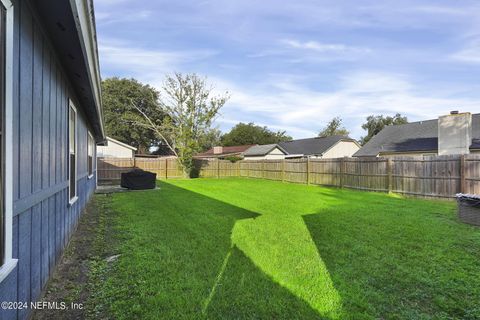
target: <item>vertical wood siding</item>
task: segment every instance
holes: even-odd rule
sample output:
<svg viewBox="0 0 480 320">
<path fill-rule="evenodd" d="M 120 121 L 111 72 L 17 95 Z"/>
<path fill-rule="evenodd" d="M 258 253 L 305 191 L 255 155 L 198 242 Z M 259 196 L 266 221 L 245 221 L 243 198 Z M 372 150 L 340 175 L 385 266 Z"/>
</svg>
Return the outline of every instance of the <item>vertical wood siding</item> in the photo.
<svg viewBox="0 0 480 320">
<path fill-rule="evenodd" d="M 74 92 L 47 35 L 26 0 L 15 0 L 14 5 L 15 11 L 14 56 L 18 58 L 13 65 L 14 75 L 14 181 L 13 256 L 18 259 L 17 267 L 0 285 L 0 301 L 16 301 L 29 302 L 38 299 L 61 254 L 77 224 L 79 216 L 95 188 L 96 168 L 92 179 L 87 179 L 87 123 L 81 107 L 76 101 Z M 77 109 L 77 125 L 78 201 L 71 206 L 68 205 L 68 122 L 69 98 L 73 101 Z M 0 311 L 0 319 L 27 319 L 29 310 Z"/>
</svg>

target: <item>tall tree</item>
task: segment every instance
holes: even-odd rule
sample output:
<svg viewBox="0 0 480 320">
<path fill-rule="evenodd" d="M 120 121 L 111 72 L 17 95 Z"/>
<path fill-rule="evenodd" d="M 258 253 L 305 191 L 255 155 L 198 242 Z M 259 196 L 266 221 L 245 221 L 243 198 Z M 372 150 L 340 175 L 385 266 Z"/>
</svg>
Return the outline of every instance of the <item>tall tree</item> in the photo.
<svg viewBox="0 0 480 320">
<path fill-rule="evenodd" d="M 371 138 L 380 132 L 385 126 L 392 125 L 396 125 L 408 123 L 408 120 L 406 116 L 402 116 L 399 112 L 393 116 L 375 115 L 371 115 L 366 118 L 366 122 L 362 126 L 362 128 L 367 131 L 367 135 L 361 138 L 360 142 L 363 145 L 368 142 Z"/>
<path fill-rule="evenodd" d="M 136 110 L 132 110 L 131 105 L 134 104 L 147 115 L 156 123 L 163 121 L 164 113 L 158 110 L 158 106 L 159 92 L 150 86 L 141 83 L 134 79 L 129 79 L 113 77 L 102 81 L 102 98 L 105 121 L 105 126 L 106 134 L 111 137 L 131 145 L 137 148 L 139 153 L 147 153 L 152 145 L 157 145 L 159 141 L 155 134 L 150 130 L 144 126 L 137 124 L 142 118 Z"/>
<path fill-rule="evenodd" d="M 342 119 L 339 117 L 334 117 L 327 125 L 318 135 L 320 137 L 332 136 L 337 135 L 342 135 L 346 136 L 350 133 L 349 132 L 346 128 L 342 126 Z"/>
<path fill-rule="evenodd" d="M 208 86 L 205 79 L 200 77 L 195 74 L 186 74 L 176 73 L 171 76 L 166 76 L 162 89 L 157 112 L 166 114 L 165 118 L 161 122 L 157 122 L 153 119 L 134 103 L 132 105 L 143 118 L 138 124 L 151 130 L 161 142 L 169 148 L 177 157 L 186 175 L 190 176 L 194 167 L 193 156 L 201 150 L 201 139 L 205 137 L 211 129 L 211 125 L 220 110 L 229 98 L 229 94 L 214 95 L 212 91 L 212 87 Z"/>
<path fill-rule="evenodd" d="M 229 132 L 222 136 L 222 145 L 227 146 L 241 145 L 258 144 L 267 144 L 280 143 L 278 142 L 293 140 L 290 136 L 286 135 L 286 131 L 273 131 L 269 130 L 266 126 L 259 126 L 252 123 L 239 123 L 232 128 Z"/>
<path fill-rule="evenodd" d="M 205 151 L 217 146 L 221 145 L 221 140 L 222 132 L 217 128 L 212 128 L 208 130 L 199 138 L 200 150 L 201 151 Z"/>
</svg>

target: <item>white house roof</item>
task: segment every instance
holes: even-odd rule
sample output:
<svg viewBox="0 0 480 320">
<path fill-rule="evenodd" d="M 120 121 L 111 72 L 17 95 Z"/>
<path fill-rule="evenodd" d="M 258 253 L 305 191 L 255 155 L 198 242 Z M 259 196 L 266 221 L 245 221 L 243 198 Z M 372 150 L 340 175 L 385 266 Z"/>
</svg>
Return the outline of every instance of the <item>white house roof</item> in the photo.
<svg viewBox="0 0 480 320">
<path fill-rule="evenodd" d="M 135 151 L 138 149 L 132 146 L 117 140 L 107 136 L 106 138 L 107 140 L 107 144 L 108 146 L 108 142 L 112 142 L 127 148 L 132 150 Z"/>
</svg>

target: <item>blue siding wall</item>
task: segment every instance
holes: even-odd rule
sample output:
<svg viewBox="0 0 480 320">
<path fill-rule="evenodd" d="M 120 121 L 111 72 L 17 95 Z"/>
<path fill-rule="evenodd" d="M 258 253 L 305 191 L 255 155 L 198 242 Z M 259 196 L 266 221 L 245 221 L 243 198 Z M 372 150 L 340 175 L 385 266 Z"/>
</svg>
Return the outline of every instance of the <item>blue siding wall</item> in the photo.
<svg viewBox="0 0 480 320">
<path fill-rule="evenodd" d="M 18 266 L 0 285 L 0 301 L 17 301 L 28 302 L 37 300 L 76 226 L 80 214 L 95 189 L 96 171 L 90 180 L 87 176 L 87 139 L 88 125 L 82 111 L 82 106 L 77 104 L 74 92 L 44 29 L 26 0 L 15 0 L 14 55 L 19 58 L 14 64 L 14 144 L 14 187 L 13 256 L 18 259 Z M 68 190 L 68 117 L 69 98 L 73 101 L 78 111 L 77 132 L 78 201 L 69 207 Z M 30 310 L 7 311 L 1 310 L 0 319 L 26 319 Z"/>
</svg>

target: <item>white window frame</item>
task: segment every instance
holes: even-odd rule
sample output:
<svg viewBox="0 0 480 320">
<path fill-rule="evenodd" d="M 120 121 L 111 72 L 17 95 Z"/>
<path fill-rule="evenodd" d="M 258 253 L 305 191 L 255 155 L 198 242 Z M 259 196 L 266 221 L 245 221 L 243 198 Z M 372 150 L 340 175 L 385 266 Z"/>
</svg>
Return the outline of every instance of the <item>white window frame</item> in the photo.
<svg viewBox="0 0 480 320">
<path fill-rule="evenodd" d="M 87 131 L 87 170 L 88 171 L 89 161 L 89 156 L 90 146 L 92 149 L 92 173 L 88 172 L 87 173 L 88 175 L 88 179 L 92 179 L 94 175 L 95 169 L 95 141 L 92 134 L 91 135 L 90 131 Z M 91 147 L 90 145 L 90 140 L 92 143 Z"/>
<path fill-rule="evenodd" d="M 71 100 L 69 100 L 68 126 L 68 161 L 69 165 L 68 170 L 68 184 L 69 206 L 73 205 L 78 199 L 78 188 L 77 184 L 78 172 L 78 141 L 77 137 L 78 129 L 78 115 L 77 110 L 75 106 Z M 71 187 L 70 180 L 71 165 L 70 146 L 70 112 L 73 110 L 75 117 L 75 128 L 74 132 L 75 152 L 75 177 L 74 186 L 75 190 L 74 197 L 70 198 L 70 185 Z"/>
<path fill-rule="evenodd" d="M 0 267 L 0 283 L 4 280 L 17 265 L 18 260 L 13 258 L 12 254 L 13 232 L 12 228 L 13 220 L 13 62 L 14 58 L 13 51 L 13 47 L 14 7 L 10 0 L 0 0 L 2 5 L 6 8 L 5 66 L 5 130 L 4 134 L 5 152 L 4 158 L 5 162 L 4 183 L 4 230 L 5 234 L 4 263 Z"/>
</svg>

